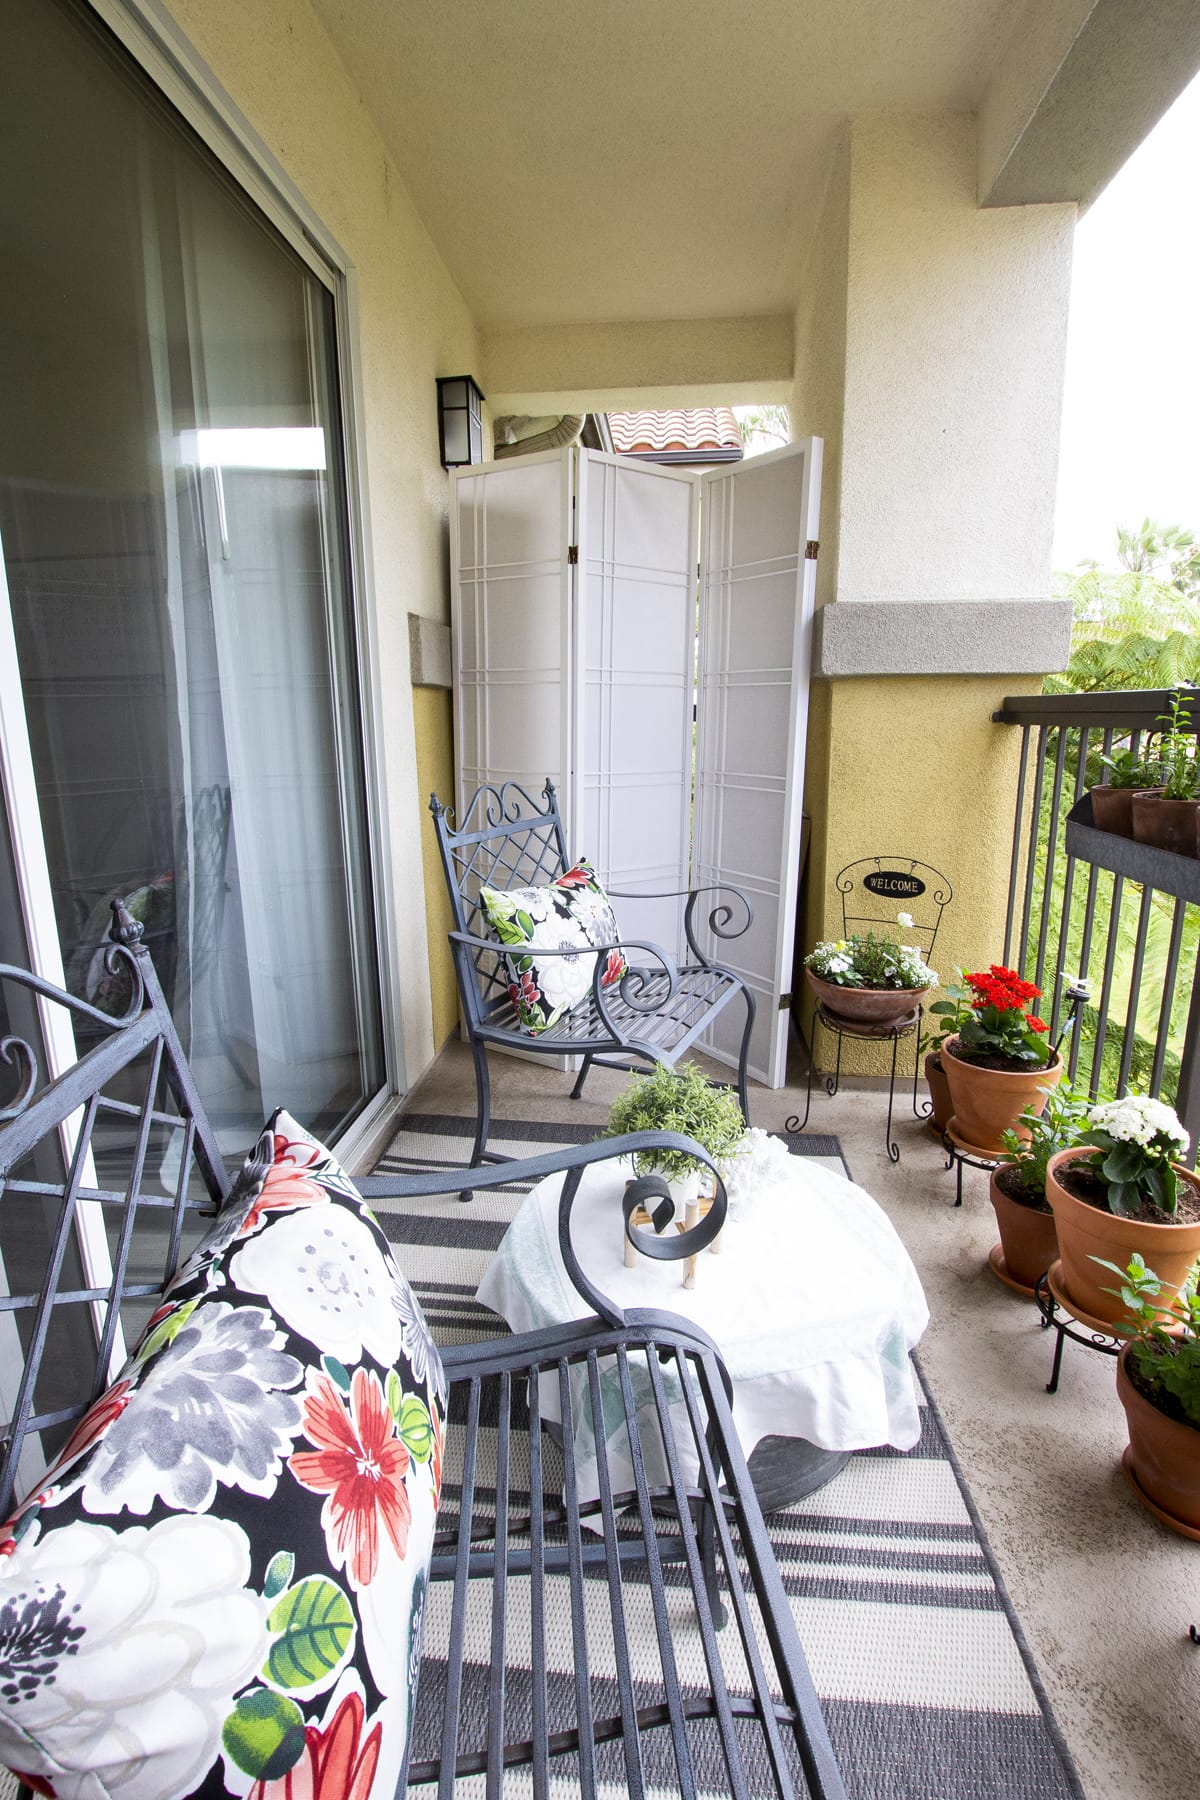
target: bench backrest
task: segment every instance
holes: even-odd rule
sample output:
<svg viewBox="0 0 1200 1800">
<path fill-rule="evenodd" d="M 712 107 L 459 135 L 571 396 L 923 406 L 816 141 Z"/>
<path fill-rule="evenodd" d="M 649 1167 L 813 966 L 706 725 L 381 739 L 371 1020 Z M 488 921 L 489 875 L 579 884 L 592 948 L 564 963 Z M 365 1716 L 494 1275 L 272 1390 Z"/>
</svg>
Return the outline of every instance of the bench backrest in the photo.
<svg viewBox="0 0 1200 1800">
<path fill-rule="evenodd" d="M 492 936 L 478 897 L 483 886 L 504 890 L 551 883 L 570 867 L 554 785 L 545 781 L 542 807 L 517 782 L 480 786 L 465 807 L 461 823 L 455 820 L 454 810 L 432 794 L 430 804 L 454 919 L 454 930 L 482 938 Z M 491 1009 L 507 1003 L 508 974 L 498 948 L 489 950 L 454 945 L 462 999 L 470 1020 L 484 1018 Z"/>
<path fill-rule="evenodd" d="M 0 1519 L 7 1515 L 14 1488 L 29 1491 L 65 1444 L 78 1420 L 109 1383 L 191 1245 L 229 1190 L 229 1178 L 137 922 L 115 901 L 112 947 L 106 952 L 110 1013 L 13 966 L 0 964 L 0 1330 Z M 73 1026 L 77 1059 L 54 1075 L 55 1047 L 63 1042 L 63 1017 Z"/>
</svg>

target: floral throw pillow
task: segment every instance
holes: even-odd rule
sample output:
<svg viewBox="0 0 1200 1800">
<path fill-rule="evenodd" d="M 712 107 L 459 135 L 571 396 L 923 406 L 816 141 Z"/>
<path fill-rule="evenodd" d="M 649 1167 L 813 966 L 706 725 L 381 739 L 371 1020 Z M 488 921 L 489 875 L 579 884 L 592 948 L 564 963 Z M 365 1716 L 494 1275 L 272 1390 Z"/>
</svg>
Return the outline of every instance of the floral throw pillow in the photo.
<svg viewBox="0 0 1200 1800">
<path fill-rule="evenodd" d="M 416 1302 L 373 1215 L 331 1155 L 283 1111 L 271 1119 L 209 1234 L 177 1276 L 120 1376 L 86 1415 L 36 1491 L 0 1531 L 0 1760 L 55 1800 L 164 1800 L 231 1795 L 260 1800 L 390 1800 L 404 1776 L 444 1441 L 446 1378 Z"/>
<path fill-rule="evenodd" d="M 597 958 L 595 947 L 607 947 L 601 985 L 610 986 L 627 971 L 611 904 L 591 863 L 583 857 L 551 885 L 502 890 L 483 887 L 479 899 L 491 929 L 503 944 L 511 947 L 505 959 L 509 976 L 509 992 L 522 1030 L 532 1036 L 545 1032 L 591 991 Z M 547 949 L 568 954 L 538 955 Z"/>
</svg>

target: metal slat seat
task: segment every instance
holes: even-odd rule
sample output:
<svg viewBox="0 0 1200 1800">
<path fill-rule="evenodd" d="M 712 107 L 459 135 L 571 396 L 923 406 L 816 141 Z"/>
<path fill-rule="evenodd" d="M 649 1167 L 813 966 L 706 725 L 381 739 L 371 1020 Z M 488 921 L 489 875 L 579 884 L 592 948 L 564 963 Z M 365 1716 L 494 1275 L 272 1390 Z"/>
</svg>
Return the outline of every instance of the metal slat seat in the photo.
<svg viewBox="0 0 1200 1800">
<path fill-rule="evenodd" d="M 571 868 L 553 784 L 546 781 L 540 806 L 515 782 L 481 786 L 467 804 L 461 824 L 435 794 L 430 804 L 455 924 L 449 934 L 466 1031 L 473 1058 L 478 1106 L 471 1167 L 504 1159 L 487 1148 L 491 1114 L 488 1045 L 536 1055 L 582 1058 L 571 1097 L 579 1098 L 592 1065 L 641 1072 L 659 1063 L 671 1066 L 704 1035 L 730 1002 L 740 997 L 745 1009 L 735 1084 L 748 1123 L 747 1064 L 756 1008 L 753 994 L 741 974 L 707 956 L 696 935 L 700 914 L 712 938 L 729 941 L 742 937 L 754 920 L 747 897 L 730 884 L 673 895 L 635 895 L 609 890 L 609 899 L 682 899 L 683 929 L 691 959 L 681 968 L 660 945 L 624 938 L 621 945 L 628 972 L 607 988 L 600 979 L 608 946 L 598 946 L 591 991 L 544 1032 L 532 1036 L 522 1027 L 510 991 L 506 949 L 488 932 L 479 895 L 483 886 L 505 890 L 548 885 Z M 555 956 L 554 950 L 538 949 L 538 958 Z"/>
</svg>

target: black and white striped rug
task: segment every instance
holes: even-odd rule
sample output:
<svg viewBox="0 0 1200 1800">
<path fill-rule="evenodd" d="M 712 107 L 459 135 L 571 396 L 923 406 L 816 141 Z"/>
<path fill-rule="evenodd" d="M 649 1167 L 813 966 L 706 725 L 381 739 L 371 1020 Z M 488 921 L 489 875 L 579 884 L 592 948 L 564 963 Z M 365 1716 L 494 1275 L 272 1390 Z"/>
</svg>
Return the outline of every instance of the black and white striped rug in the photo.
<svg viewBox="0 0 1200 1800">
<path fill-rule="evenodd" d="M 924 1428 L 918 1446 L 904 1454 L 888 1447 L 857 1452 L 830 1484 L 767 1521 L 851 1800 L 1084 1800 L 1082 1791 L 941 1420 L 917 1365 Z M 478 1194 L 468 1206 L 454 1198 L 426 1200 L 420 1213 L 379 1214 L 440 1342 L 451 1343 L 504 1333 L 505 1323 L 475 1300 L 476 1287 L 523 1195 L 514 1189 Z M 464 1166 L 470 1153 L 471 1121 L 442 1115 L 409 1114 L 375 1173 Z M 567 1126 L 499 1120 L 489 1142 L 516 1156 L 587 1139 L 592 1133 Z M 836 1138 L 808 1134 L 787 1139 L 789 1149 L 846 1172 Z M 430 1616 L 421 1687 L 439 1682 L 438 1623 Z M 480 1668 L 466 1670 L 467 1695 L 475 1685 L 486 1713 L 486 1640 L 481 1640 Z M 525 1779 L 512 1770 L 505 1777 L 505 1794 L 524 1794 Z M 570 1675 L 570 1636 L 563 1644 L 562 1675 Z M 473 1781 L 459 1784 L 455 1792 L 473 1793 Z"/>
</svg>

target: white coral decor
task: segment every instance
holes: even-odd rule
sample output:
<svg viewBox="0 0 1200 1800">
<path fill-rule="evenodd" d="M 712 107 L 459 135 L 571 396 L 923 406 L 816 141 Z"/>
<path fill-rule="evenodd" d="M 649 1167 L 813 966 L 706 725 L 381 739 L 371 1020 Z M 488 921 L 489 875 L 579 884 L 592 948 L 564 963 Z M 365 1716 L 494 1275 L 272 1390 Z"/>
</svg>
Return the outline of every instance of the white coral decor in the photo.
<svg viewBox="0 0 1200 1800">
<path fill-rule="evenodd" d="M 1190 1140 L 1173 1109 L 1162 1102 L 1143 1096 L 1129 1095 L 1117 1100 L 1099 1103 L 1091 1108 L 1088 1115 L 1089 1126 L 1106 1132 L 1115 1139 L 1136 1143 L 1148 1149 L 1157 1148 L 1174 1159 L 1187 1152 Z M 1162 1140 L 1157 1146 L 1155 1139 Z"/>
</svg>

